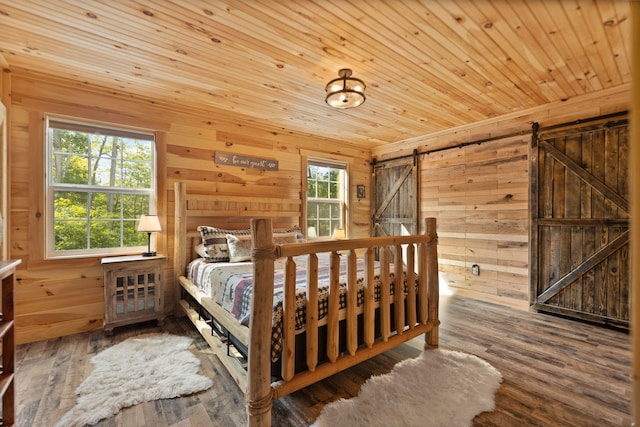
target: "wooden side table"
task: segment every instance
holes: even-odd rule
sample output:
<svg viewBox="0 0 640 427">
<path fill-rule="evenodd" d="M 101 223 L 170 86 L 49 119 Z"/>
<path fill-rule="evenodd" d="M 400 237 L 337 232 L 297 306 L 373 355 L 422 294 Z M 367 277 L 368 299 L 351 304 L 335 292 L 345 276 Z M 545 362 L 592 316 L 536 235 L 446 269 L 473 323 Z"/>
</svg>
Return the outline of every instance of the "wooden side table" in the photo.
<svg viewBox="0 0 640 427">
<path fill-rule="evenodd" d="M 139 255 L 131 256 L 111 257 L 102 259 L 104 274 L 105 308 L 104 329 L 107 334 L 111 334 L 114 327 L 157 319 L 158 325 L 162 325 L 166 316 L 164 312 L 164 294 L 162 278 L 166 257 L 161 255 L 147 257 Z"/>
</svg>

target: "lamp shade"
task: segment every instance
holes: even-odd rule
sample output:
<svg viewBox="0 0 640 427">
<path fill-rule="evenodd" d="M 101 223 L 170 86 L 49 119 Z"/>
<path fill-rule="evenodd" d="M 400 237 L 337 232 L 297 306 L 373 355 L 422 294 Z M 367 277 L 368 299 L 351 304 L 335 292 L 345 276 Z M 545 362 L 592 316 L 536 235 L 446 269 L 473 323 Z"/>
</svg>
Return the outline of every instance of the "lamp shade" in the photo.
<svg viewBox="0 0 640 427">
<path fill-rule="evenodd" d="M 137 229 L 138 232 L 158 232 L 162 231 L 158 216 L 156 215 L 142 215 L 140 218 Z"/>
<path fill-rule="evenodd" d="M 332 239 L 344 239 L 346 238 L 345 231 L 343 228 L 335 228 L 332 235 Z"/>
<path fill-rule="evenodd" d="M 366 99 L 364 92 L 366 86 L 362 80 L 352 77 L 352 71 L 349 69 L 341 69 L 338 73 L 340 77 L 329 82 L 325 87 L 326 95 L 325 102 L 332 107 L 344 109 L 356 107 L 362 104 Z"/>
</svg>

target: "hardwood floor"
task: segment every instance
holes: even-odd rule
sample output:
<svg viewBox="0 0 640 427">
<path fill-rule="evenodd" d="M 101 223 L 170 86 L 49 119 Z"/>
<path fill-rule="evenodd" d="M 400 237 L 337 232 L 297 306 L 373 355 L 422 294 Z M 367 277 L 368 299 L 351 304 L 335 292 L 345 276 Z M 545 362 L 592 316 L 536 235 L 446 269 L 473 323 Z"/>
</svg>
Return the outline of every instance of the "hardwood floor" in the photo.
<svg viewBox="0 0 640 427">
<path fill-rule="evenodd" d="M 631 342 L 628 334 L 553 316 L 515 310 L 489 303 L 453 296 L 441 300 L 441 348 L 472 353 L 489 362 L 501 372 L 504 380 L 496 395 L 496 410 L 478 415 L 474 420 L 473 426 L 631 426 Z M 170 317 L 162 328 L 150 323 L 116 329 L 113 337 L 107 337 L 100 331 L 17 346 L 16 397 L 18 426 L 52 426 L 75 402 L 74 390 L 91 370 L 90 358 L 104 349 L 125 339 L 143 333 L 160 331 L 194 337 L 192 350 L 202 361 L 201 372 L 214 379 L 214 387 L 193 396 L 149 402 L 125 409 L 115 416 L 96 424 L 102 427 L 126 426 L 232 426 L 245 424 L 244 399 L 238 388 L 203 340 L 187 320 Z M 359 387 L 370 375 L 386 373 L 399 361 L 419 354 L 423 345 L 423 339 L 417 339 L 384 354 L 275 402 L 273 410 L 273 426 L 309 426 L 327 402 L 357 394 Z"/>
</svg>

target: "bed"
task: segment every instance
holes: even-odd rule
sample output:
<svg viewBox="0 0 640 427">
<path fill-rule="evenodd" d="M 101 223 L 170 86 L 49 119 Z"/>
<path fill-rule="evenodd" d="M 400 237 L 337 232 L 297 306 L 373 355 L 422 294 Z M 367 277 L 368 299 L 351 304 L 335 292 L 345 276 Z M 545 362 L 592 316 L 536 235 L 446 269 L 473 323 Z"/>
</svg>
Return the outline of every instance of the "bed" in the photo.
<svg viewBox="0 0 640 427">
<path fill-rule="evenodd" d="M 250 234 L 242 238 L 245 249 L 249 239 L 250 261 L 246 255 L 231 262 L 211 262 L 201 259 L 204 234 L 196 230 L 194 225 L 207 226 L 221 218 L 220 208 L 212 215 L 212 197 L 187 194 L 186 184 L 178 181 L 175 185 L 174 268 L 179 286 L 179 308 L 193 323 L 245 394 L 249 425 L 269 426 L 271 421 L 271 406 L 273 401 L 381 353 L 420 335 L 425 334 L 425 349 L 438 347 L 438 288 L 436 219 L 428 218 L 425 222 L 425 234 L 311 242 L 279 238 L 292 230 L 277 230 L 272 224 L 280 214 L 276 211 L 267 216 L 241 219 L 250 227 L 241 233 L 227 233 L 228 243 L 235 246 L 238 234 Z M 240 218 L 250 210 L 237 210 Z"/>
</svg>

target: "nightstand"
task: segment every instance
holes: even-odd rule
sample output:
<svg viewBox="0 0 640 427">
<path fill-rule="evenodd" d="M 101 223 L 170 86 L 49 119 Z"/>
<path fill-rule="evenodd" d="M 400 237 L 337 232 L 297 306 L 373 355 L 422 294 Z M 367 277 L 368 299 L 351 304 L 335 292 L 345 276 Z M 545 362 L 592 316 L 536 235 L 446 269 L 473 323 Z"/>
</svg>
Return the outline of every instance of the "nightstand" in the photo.
<svg viewBox="0 0 640 427">
<path fill-rule="evenodd" d="M 115 327 L 156 319 L 159 325 L 163 324 L 165 316 L 164 309 L 164 300 L 162 276 L 166 260 L 165 255 L 148 256 L 134 255 L 136 256 L 126 256 L 103 258 L 102 262 L 104 274 L 105 308 L 104 329 L 107 334 L 111 334 Z"/>
</svg>

